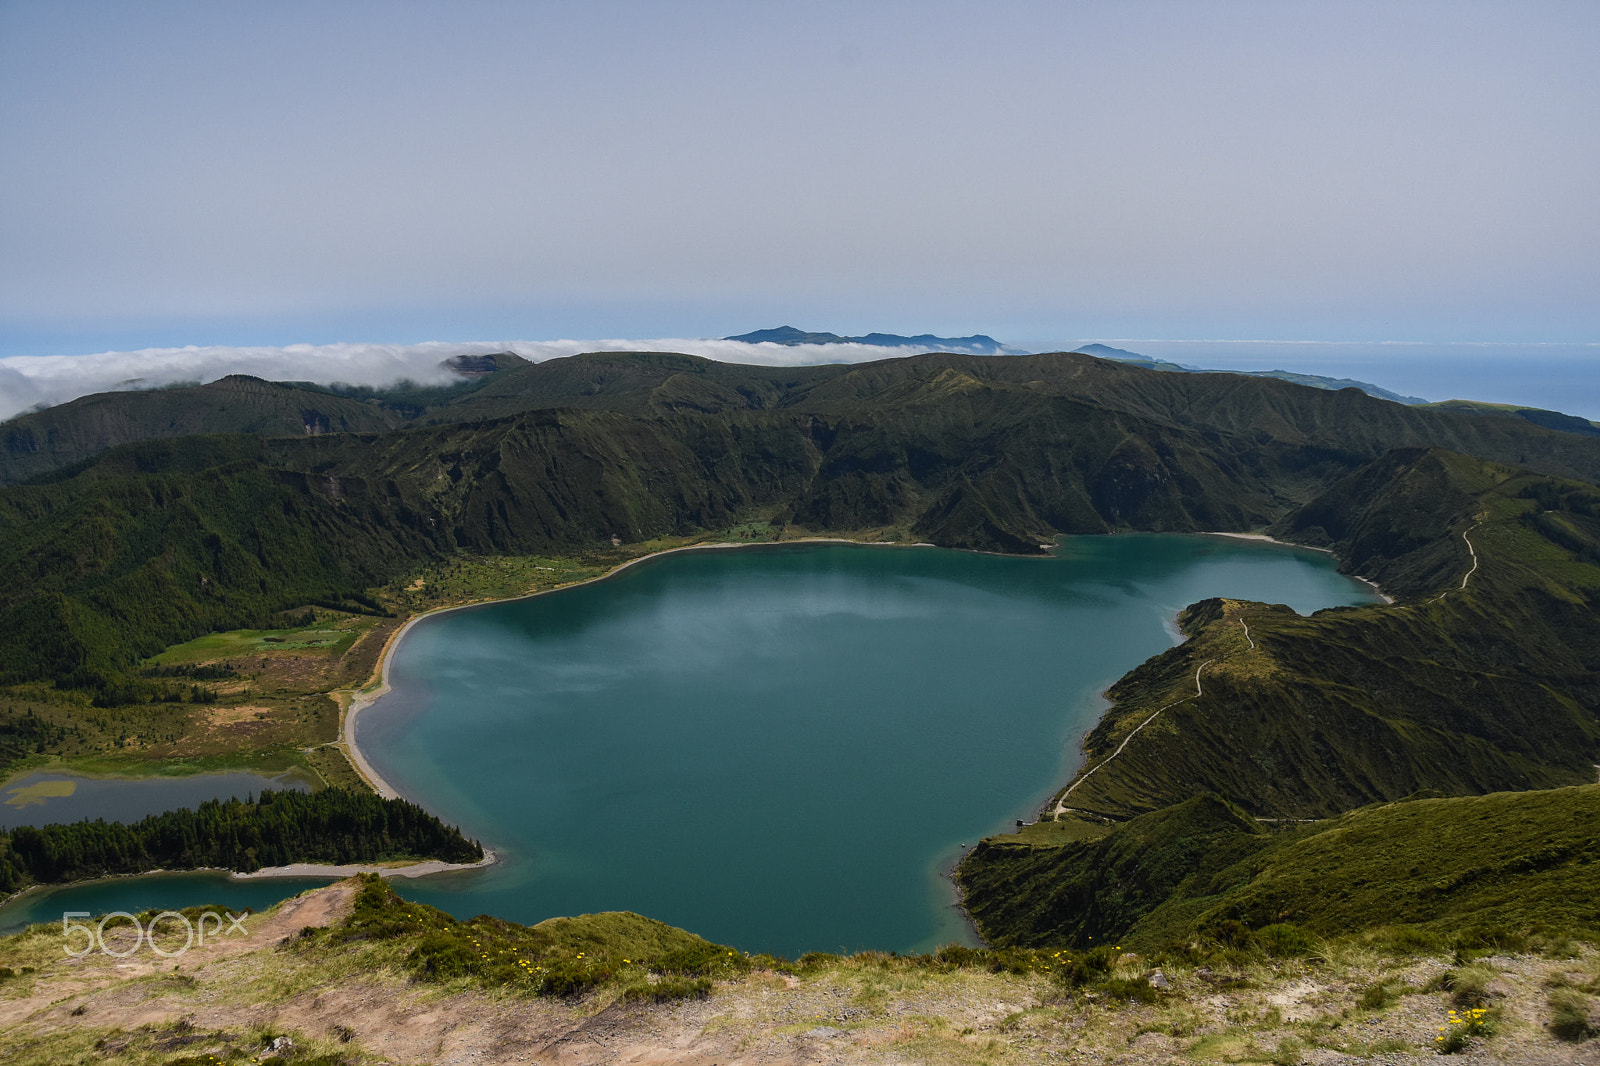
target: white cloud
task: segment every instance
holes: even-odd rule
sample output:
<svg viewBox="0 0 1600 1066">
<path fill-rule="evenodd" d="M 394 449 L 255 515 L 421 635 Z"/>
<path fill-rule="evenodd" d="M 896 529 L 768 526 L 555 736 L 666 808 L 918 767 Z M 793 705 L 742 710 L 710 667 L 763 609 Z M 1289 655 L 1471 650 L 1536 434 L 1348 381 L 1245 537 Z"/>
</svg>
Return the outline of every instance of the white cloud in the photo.
<svg viewBox="0 0 1600 1066">
<path fill-rule="evenodd" d="M 68 356 L 16 356 L 0 359 L 0 420 L 11 418 L 38 405 L 54 405 L 94 393 L 152 387 L 188 382 L 210 382 L 233 373 L 270 379 L 385 386 L 407 379 L 421 383 L 439 383 L 456 379 L 439 364 L 450 356 L 510 351 L 534 361 L 595 351 L 663 351 L 688 353 L 720 361 L 770 365 L 800 365 L 862 361 L 912 354 L 917 348 L 898 349 L 859 344 L 785 346 L 699 338 L 438 342 L 407 345 L 351 343 L 273 347 L 193 346 Z"/>
<path fill-rule="evenodd" d="M 8 418 L 27 407 L 40 402 L 38 389 L 30 379 L 20 371 L 4 365 L 0 360 L 0 420 Z"/>
</svg>

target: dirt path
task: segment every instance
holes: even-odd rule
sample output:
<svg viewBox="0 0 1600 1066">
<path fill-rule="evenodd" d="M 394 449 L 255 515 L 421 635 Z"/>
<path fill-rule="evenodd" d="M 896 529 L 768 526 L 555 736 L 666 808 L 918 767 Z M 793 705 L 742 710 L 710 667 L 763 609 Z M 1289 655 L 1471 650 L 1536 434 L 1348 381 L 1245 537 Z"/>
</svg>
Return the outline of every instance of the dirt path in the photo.
<svg viewBox="0 0 1600 1066">
<path fill-rule="evenodd" d="M 137 944 L 131 926 L 119 923 L 104 929 L 105 946 L 110 952 L 129 954 L 123 959 L 93 951 L 79 958 L 60 958 L 47 979 L 36 982 L 31 994 L 20 999 L 0 999 L 0 1031 L 58 1016 L 72 1018 L 71 1010 L 82 1004 L 82 998 L 131 980 L 216 966 L 226 960 L 269 947 L 309 926 L 324 926 L 342 919 L 349 909 L 356 889 L 353 883 L 339 883 L 290 900 L 268 915 L 220 915 L 214 927 L 207 923 L 203 940 L 176 957 L 165 957 Z M 162 932 L 176 934 L 176 924 L 162 924 Z M 77 1001 L 67 1007 L 68 998 Z"/>
<path fill-rule="evenodd" d="M 1466 590 L 1470 579 L 1475 573 L 1479 566 L 1479 560 L 1469 535 L 1472 529 L 1476 529 L 1481 522 L 1462 532 L 1463 540 L 1467 547 L 1471 558 L 1471 565 L 1464 575 L 1459 586 L 1445 590 L 1426 602 L 1433 603 L 1440 601 L 1451 592 Z M 1407 610 L 1411 609 L 1410 605 L 1402 605 L 1396 610 Z"/>
<path fill-rule="evenodd" d="M 1459 590 L 1466 590 L 1469 579 L 1475 572 L 1479 564 L 1478 558 L 1469 536 L 1470 529 L 1463 532 L 1463 539 L 1467 546 L 1472 559 L 1472 565 L 1463 577 Z"/>
</svg>

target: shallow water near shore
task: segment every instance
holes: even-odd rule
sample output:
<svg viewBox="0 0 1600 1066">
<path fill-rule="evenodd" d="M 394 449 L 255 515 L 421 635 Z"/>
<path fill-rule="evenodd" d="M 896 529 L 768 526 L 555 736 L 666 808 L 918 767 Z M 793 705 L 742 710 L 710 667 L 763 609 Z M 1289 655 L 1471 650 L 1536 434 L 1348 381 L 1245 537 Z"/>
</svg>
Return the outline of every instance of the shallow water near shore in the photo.
<svg viewBox="0 0 1600 1066">
<path fill-rule="evenodd" d="M 137 914 L 149 909 L 180 910 L 187 907 L 212 905 L 237 912 L 247 908 L 260 911 L 303 891 L 333 883 L 330 878 L 292 878 L 249 880 L 235 880 L 223 871 L 188 871 L 101 879 L 59 888 L 35 888 L 16 897 L 0 908 L 0 935 L 16 932 L 29 925 L 40 923 L 61 923 L 64 912 L 97 915 L 120 911 Z"/>
<path fill-rule="evenodd" d="M 1099 692 L 1135 665 L 1179 640 L 1172 619 L 1184 605 L 1215 594 L 1287 604 L 1300 611 L 1376 601 L 1372 588 L 1338 574 L 1328 553 L 1216 536 L 1132 534 L 1067 538 L 1051 558 L 1025 559 L 921 548 L 809 545 L 676 553 L 629 568 L 614 578 L 537 598 L 442 614 L 417 624 L 394 653 L 392 691 L 357 719 L 358 743 L 389 784 L 498 851 L 502 862 L 483 870 L 391 882 L 400 893 L 466 918 L 484 912 L 528 924 L 556 915 L 630 909 L 753 952 L 920 950 L 972 938 L 944 875 L 963 845 L 1028 817 L 1077 769 L 1080 739 L 1106 708 Z M 121 879 L 32 894 L 0 910 L 0 930 L 61 914 L 213 902 L 265 906 L 317 881 L 230 882 L 220 873 Z"/>
<path fill-rule="evenodd" d="M 1032 813 L 1078 766 L 1080 739 L 1105 710 L 1100 691 L 1133 666 L 1176 642 L 1171 619 L 1182 606 L 1213 594 L 1286 603 L 1301 611 L 1375 601 L 1371 588 L 1337 573 L 1331 555 L 1260 542 L 1189 534 L 1068 538 L 1050 559 L 1011 558 L 923 548 L 819 545 L 678 553 L 634 567 L 613 579 L 539 598 L 442 615 L 417 625 L 394 655 L 391 692 L 357 720 L 358 743 L 390 785 L 497 849 L 505 861 L 481 872 L 396 885 L 401 893 L 464 917 L 484 912 L 521 922 L 602 910 L 632 910 L 751 951 L 921 950 L 971 936 L 939 875 L 960 847 Z"/>
</svg>

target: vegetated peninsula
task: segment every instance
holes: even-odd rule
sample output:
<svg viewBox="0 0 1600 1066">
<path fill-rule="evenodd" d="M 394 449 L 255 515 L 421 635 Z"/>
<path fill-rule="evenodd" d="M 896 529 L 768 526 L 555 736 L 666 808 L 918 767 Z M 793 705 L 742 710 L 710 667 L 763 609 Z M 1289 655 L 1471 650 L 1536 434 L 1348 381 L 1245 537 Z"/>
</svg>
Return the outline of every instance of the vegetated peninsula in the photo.
<svg viewBox="0 0 1600 1066">
<path fill-rule="evenodd" d="M 313 793 L 265 791 L 249 800 L 208 801 L 195 810 L 179 810 L 151 816 L 129 825 L 95 819 L 67 825 L 23 826 L 10 832 L 0 864 L 0 892 L 11 892 L 30 885 L 59 883 L 154 870 L 216 868 L 245 872 L 304 862 L 332 865 L 366 864 L 422 857 L 452 863 L 474 864 L 484 859 L 483 848 L 412 803 L 340 788 L 326 788 Z"/>
<path fill-rule="evenodd" d="M 958 872 L 968 910 L 993 950 L 981 956 L 751 963 L 755 974 L 621 959 L 588 994 L 595 1005 L 638 985 L 737 997 L 756 987 L 842 987 L 866 1013 L 819 1015 L 807 1048 L 875 1032 L 869 1020 L 909 1002 L 881 988 L 982 988 L 1054 1041 L 1083 1040 L 1086 1051 L 1165 1032 L 1164 1054 L 1243 1059 L 1320 1046 L 1359 1055 L 1433 1046 L 1433 1035 L 1391 1033 L 1387 1022 L 1452 998 L 1500 1012 L 1463 1035 L 1496 1051 L 1588 1039 L 1600 921 L 1594 825 L 1600 723 L 1600 438 L 1498 413 L 1393 403 L 1361 393 L 1236 374 L 1171 373 L 1073 353 L 999 357 L 938 353 L 847 366 L 743 367 L 668 353 L 606 353 L 495 368 L 417 403 L 372 393 L 351 432 L 223 430 L 240 390 L 333 417 L 330 393 L 243 378 L 175 391 L 201 435 L 174 435 L 132 400 L 113 447 L 68 449 L 74 405 L 6 424 L 0 475 L 0 732 L 15 767 L 59 759 L 154 765 L 284 758 L 338 781 L 355 777 L 334 746 L 341 702 L 369 677 L 387 638 L 414 611 L 577 581 L 656 548 L 713 539 L 766 540 L 821 534 L 1028 554 L 1064 532 L 1244 531 L 1334 550 L 1346 570 L 1378 581 L 1395 603 L 1298 615 L 1268 604 L 1213 599 L 1184 611 L 1185 643 L 1137 667 L 1110 690 L 1115 706 L 1086 741 L 1087 764 L 1031 825 L 975 846 Z M 440 981 L 540 995 L 511 977 L 551 962 L 508 933 L 487 954 L 498 978 L 476 962 L 435 966 Z M 434 949 L 394 926 L 387 964 L 416 978 Z M 917 1032 L 949 1053 L 994 1019 Z M 1316 990 L 1269 1005 L 1245 993 L 1300 981 Z M 250 734 L 228 731 L 237 707 L 254 707 Z M 1131 1001 L 1111 1022 L 1087 1020 L 1109 1001 Z"/>
</svg>

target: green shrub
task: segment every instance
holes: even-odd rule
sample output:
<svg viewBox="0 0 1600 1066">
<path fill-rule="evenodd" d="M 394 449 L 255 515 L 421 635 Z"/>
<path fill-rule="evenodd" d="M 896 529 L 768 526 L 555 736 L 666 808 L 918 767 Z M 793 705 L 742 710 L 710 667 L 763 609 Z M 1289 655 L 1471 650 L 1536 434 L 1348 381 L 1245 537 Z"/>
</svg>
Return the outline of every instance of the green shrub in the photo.
<svg viewBox="0 0 1600 1066">
<path fill-rule="evenodd" d="M 1459 962 L 1465 962 L 1484 953 L 1518 953 L 1528 950 L 1528 937 L 1524 934 L 1510 929 L 1502 925 L 1474 925 L 1456 934 L 1452 944 Z"/>
<path fill-rule="evenodd" d="M 796 964 L 803 970 L 812 971 L 829 966 L 839 961 L 840 956 L 834 954 L 819 952 L 808 952 L 801 955 Z"/>
<path fill-rule="evenodd" d="M 1246 924 L 1234 919 L 1226 919 L 1211 926 L 1206 932 L 1223 948 L 1245 949 L 1253 945 L 1254 939 L 1252 932 Z"/>
<path fill-rule="evenodd" d="M 539 995 L 565 998 L 579 995 L 601 985 L 615 974 L 615 969 L 605 963 L 593 962 L 585 958 L 576 958 L 547 964 L 539 968 L 540 972 L 531 980 L 535 985 L 535 990 Z"/>
<path fill-rule="evenodd" d="M 1297 1039 L 1290 1037 L 1280 1041 L 1270 1060 L 1276 1066 L 1297 1066 L 1304 1060 L 1304 1045 Z"/>
<path fill-rule="evenodd" d="M 662 954 L 650 963 L 650 969 L 661 974 L 680 974 L 690 976 L 730 976 L 734 974 L 747 972 L 751 967 L 750 961 L 740 953 L 715 944 L 706 943 Z"/>
<path fill-rule="evenodd" d="M 1362 1008 L 1368 1010 L 1381 1010 L 1390 1006 L 1399 999 L 1399 994 L 1392 984 L 1386 981 L 1378 981 L 1367 986 L 1362 992 L 1358 1000 L 1358 1005 Z"/>
<path fill-rule="evenodd" d="M 988 951 L 970 948 L 959 944 L 948 944 L 939 948 L 929 959 L 939 964 L 942 969 L 971 968 L 987 965 Z"/>
<path fill-rule="evenodd" d="M 1497 973 L 1491 968 L 1481 963 L 1462 967 L 1450 972 L 1449 982 L 1444 986 L 1453 993 L 1453 1000 L 1458 1007 L 1471 1008 L 1483 1008 L 1490 999 L 1489 987 Z"/>
<path fill-rule="evenodd" d="M 1596 1027 L 1590 1020 L 1590 1002 L 1587 996 L 1575 989 L 1569 988 L 1557 988 L 1550 993 L 1547 1002 L 1551 1012 L 1550 1031 L 1564 1041 L 1579 1042 L 1600 1034 L 1600 1027 Z"/>
<path fill-rule="evenodd" d="M 446 934 L 435 933 L 426 936 L 406 958 L 407 967 L 419 976 L 441 981 L 470 975 L 477 970 L 478 955 L 459 937 Z"/>
<path fill-rule="evenodd" d="M 1296 925 L 1285 923 L 1277 923 L 1264 927 L 1254 933 L 1254 941 L 1272 958 L 1289 958 L 1304 957 L 1313 953 L 1317 944 L 1310 935 Z"/>
<path fill-rule="evenodd" d="M 1069 989 L 1097 983 L 1109 978 L 1120 954 L 1118 949 L 1110 947 L 1098 947 L 1083 953 L 1061 952 L 1054 957 L 1055 965 L 1051 972 L 1052 979 Z"/>
<path fill-rule="evenodd" d="M 1445 948 L 1445 939 L 1437 933 L 1410 925 L 1396 925 L 1382 929 L 1374 939 L 1374 946 L 1388 954 L 1401 957 L 1436 954 Z"/>
<path fill-rule="evenodd" d="M 624 991 L 624 998 L 652 1002 L 666 1002 L 687 999 L 703 999 L 710 995 L 714 982 L 706 978 L 695 978 L 676 976 L 667 976 L 654 983 L 642 983 L 631 985 Z"/>
<path fill-rule="evenodd" d="M 1113 999 L 1125 1002 L 1134 1001 L 1145 1003 L 1154 1003 L 1160 998 L 1159 993 L 1145 978 L 1125 978 L 1111 977 L 1098 982 L 1094 986 L 1095 991 L 1102 993 Z"/>
</svg>

